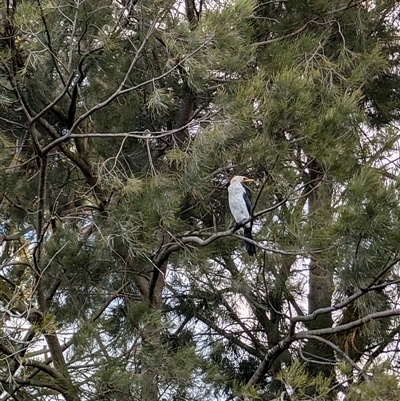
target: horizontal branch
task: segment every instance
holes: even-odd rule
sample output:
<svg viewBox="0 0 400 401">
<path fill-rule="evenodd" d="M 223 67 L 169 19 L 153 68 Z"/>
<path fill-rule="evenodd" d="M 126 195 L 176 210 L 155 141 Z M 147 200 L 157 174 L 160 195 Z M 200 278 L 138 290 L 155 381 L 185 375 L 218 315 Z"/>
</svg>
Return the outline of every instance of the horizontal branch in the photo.
<svg viewBox="0 0 400 401">
<path fill-rule="evenodd" d="M 300 249 L 290 250 L 283 250 L 276 248 L 269 247 L 264 245 L 260 244 L 260 242 L 255 241 L 241 235 L 233 233 L 235 234 L 232 235 L 236 238 L 241 239 L 245 241 L 253 244 L 259 248 L 269 252 L 284 255 L 290 256 L 294 256 L 299 255 L 308 256 L 312 253 L 314 254 L 318 252 L 322 252 L 318 249 L 311 250 L 305 251 Z"/>
<path fill-rule="evenodd" d="M 25 129 L 27 128 L 26 125 L 10 120 L 3 117 L 0 117 L 0 121 L 2 121 L 8 124 L 14 125 L 20 128 Z"/>
<path fill-rule="evenodd" d="M 33 228 L 31 225 L 23 230 L 17 233 L 13 234 L 6 234 L 0 233 L 0 244 L 2 244 L 4 242 L 10 241 L 14 241 L 19 240 L 19 239 L 30 231 L 34 229 Z"/>
<path fill-rule="evenodd" d="M 46 373 L 55 379 L 60 379 L 64 380 L 62 374 L 53 369 L 47 364 L 36 360 L 30 359 L 21 358 L 18 354 L 18 352 L 13 352 L 15 351 L 2 343 L 0 343 L 0 352 L 10 359 L 14 361 L 23 366 L 27 366 L 34 367 Z"/>
<path fill-rule="evenodd" d="M 306 337 L 307 339 L 314 340 L 321 342 L 327 345 L 333 349 L 336 353 L 340 354 L 342 358 L 343 358 L 356 370 L 366 379 L 367 377 L 364 373 L 362 368 L 359 367 L 345 352 L 335 344 L 332 342 L 323 337 L 309 334 Z"/>
<path fill-rule="evenodd" d="M 39 387 L 52 389 L 60 393 L 64 392 L 63 391 L 62 387 L 55 384 L 50 381 L 43 381 L 27 379 L 23 378 L 13 377 L 12 376 L 11 381 L 17 384 L 21 387 L 31 386 L 34 387 Z M 10 383 L 10 377 L 8 376 L 4 376 L 0 375 L 0 383 L 6 384 L 9 385 Z"/>
<path fill-rule="evenodd" d="M 195 122 L 191 121 L 181 127 L 169 130 L 149 131 L 134 131 L 136 130 L 125 132 L 114 132 L 94 133 L 90 133 L 70 134 L 68 138 L 130 138 L 148 140 L 164 138 L 176 134 L 184 129 L 188 128 L 192 125 L 196 125 L 204 121 L 208 121 L 209 116 L 205 116 Z"/>
<path fill-rule="evenodd" d="M 312 336 L 324 336 L 332 334 L 341 333 L 361 326 L 369 322 L 369 321 L 396 316 L 400 316 L 400 309 L 395 309 L 373 313 L 349 323 L 333 327 L 321 329 L 310 330 L 294 333 L 295 325 L 292 320 L 291 328 L 288 335 L 266 353 L 262 361 L 256 371 L 247 383 L 249 386 L 257 384 L 271 367 L 273 363 L 284 351 L 290 347 L 290 345 L 298 340 L 303 340 L 308 338 L 312 338 Z"/>
<path fill-rule="evenodd" d="M 269 208 L 265 209 L 254 214 L 254 216 L 242 221 L 242 222 L 237 224 L 229 230 L 218 232 L 212 235 L 205 239 L 203 239 L 197 236 L 185 236 L 176 240 L 176 242 L 172 242 L 168 244 L 164 245 L 164 249 L 157 257 L 153 259 L 154 264 L 159 267 L 166 261 L 170 254 L 180 249 L 185 245 L 192 243 L 196 244 L 200 246 L 206 246 L 214 242 L 218 239 L 233 235 L 238 228 L 243 226 L 255 218 L 263 215 L 276 209 L 283 204 L 289 199 L 285 198 L 273 206 Z M 258 245 L 257 243 L 254 244 Z"/>
<path fill-rule="evenodd" d="M 397 258 L 383 268 L 381 272 L 373 279 L 369 285 L 365 288 L 360 289 L 352 295 L 347 298 L 343 301 L 339 303 L 329 307 L 320 308 L 316 310 L 310 314 L 301 316 L 296 316 L 292 318 L 292 323 L 302 322 L 306 322 L 314 320 L 320 315 L 330 313 L 342 309 L 359 298 L 366 293 L 376 289 L 375 283 L 391 268 L 398 263 L 399 263 L 400 259 Z M 386 285 L 382 284 L 379 285 L 379 289 L 382 289 L 382 286 L 386 287 L 387 286 L 393 284 L 393 282 L 388 282 Z"/>
<path fill-rule="evenodd" d="M 157 20 L 155 19 L 152 26 L 149 30 L 142 44 L 136 53 L 135 57 L 132 62 L 125 75 L 125 77 L 120 85 L 113 94 L 109 96 L 106 100 L 95 105 L 84 113 L 74 122 L 72 126 L 66 134 L 50 143 L 43 149 L 43 153 L 46 154 L 61 143 L 69 139 L 75 130 L 84 120 L 97 111 L 105 107 L 118 97 L 124 94 L 143 88 L 142 87 L 160 80 L 167 76 L 180 67 L 187 60 L 192 57 L 212 40 L 212 38 L 210 38 L 173 66 L 164 73 L 158 76 L 131 87 L 123 89 L 132 70 L 152 33 Z"/>
<path fill-rule="evenodd" d="M 255 46 L 259 46 L 266 45 L 276 42 L 293 37 L 303 32 L 311 23 L 315 23 L 316 21 L 314 18 L 313 20 L 307 21 L 303 26 L 292 32 L 288 34 L 279 37 L 273 38 L 263 41 L 254 43 Z"/>
<path fill-rule="evenodd" d="M 333 334 L 340 333 L 348 331 L 365 324 L 372 320 L 374 320 L 396 316 L 400 316 L 400 309 L 391 309 L 389 310 L 373 313 L 356 320 L 349 323 L 333 327 L 303 331 L 295 334 L 295 339 L 300 339 L 307 338 L 307 336 L 313 335 L 320 336 Z"/>
<path fill-rule="evenodd" d="M 331 21 L 324 21 L 320 19 L 314 18 L 311 20 L 307 21 L 304 25 L 292 32 L 285 35 L 259 42 L 257 42 L 253 45 L 257 46 L 266 45 L 283 40 L 288 39 L 301 33 L 306 30 L 307 27 L 312 23 L 322 25 L 327 24 Z M 347 5 L 337 9 L 332 10 L 327 12 L 326 15 L 330 15 L 348 10 L 349 9 L 357 6 L 365 2 L 367 0 L 361 0 L 354 2 L 350 1 Z"/>
</svg>

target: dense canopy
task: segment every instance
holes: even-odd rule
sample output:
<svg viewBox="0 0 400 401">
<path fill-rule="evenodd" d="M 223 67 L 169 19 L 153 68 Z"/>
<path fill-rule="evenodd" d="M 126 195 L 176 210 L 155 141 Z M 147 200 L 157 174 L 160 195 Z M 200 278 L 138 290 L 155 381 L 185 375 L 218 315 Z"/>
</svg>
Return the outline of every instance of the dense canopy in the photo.
<svg viewBox="0 0 400 401">
<path fill-rule="evenodd" d="M 342 400 L 348 401 L 399 400 L 400 248 L 399 127 L 400 112 L 399 33 L 400 1 L 391 0 L 271 0 L 177 0 L 4 0 L 0 9 L 0 401 L 61 400 L 71 401 Z M 255 179 L 248 187 L 252 197 L 253 235 L 257 250 L 255 258 L 248 255 L 229 209 L 227 186 L 235 174 Z"/>
</svg>

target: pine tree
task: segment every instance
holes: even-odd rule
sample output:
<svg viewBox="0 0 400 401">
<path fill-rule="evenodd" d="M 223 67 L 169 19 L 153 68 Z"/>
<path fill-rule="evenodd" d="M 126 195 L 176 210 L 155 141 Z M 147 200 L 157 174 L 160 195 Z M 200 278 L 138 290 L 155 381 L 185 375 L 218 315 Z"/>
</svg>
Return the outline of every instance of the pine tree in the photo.
<svg viewBox="0 0 400 401">
<path fill-rule="evenodd" d="M 218 399 L 293 400 L 375 399 L 381 393 L 388 401 L 399 399 L 396 358 L 398 336 L 399 202 L 397 146 L 398 142 L 399 93 L 397 17 L 400 5 L 395 1 L 276 1 L 186 2 L 88 1 L 12 1 L 3 3 L 0 48 L 0 75 L 1 245 L 1 352 L 0 381 L 3 387 L 2 400 L 212 400 Z M 226 188 L 232 175 L 250 175 L 257 254 L 253 259 L 245 253 L 241 231 L 236 231 L 228 208 Z"/>
</svg>

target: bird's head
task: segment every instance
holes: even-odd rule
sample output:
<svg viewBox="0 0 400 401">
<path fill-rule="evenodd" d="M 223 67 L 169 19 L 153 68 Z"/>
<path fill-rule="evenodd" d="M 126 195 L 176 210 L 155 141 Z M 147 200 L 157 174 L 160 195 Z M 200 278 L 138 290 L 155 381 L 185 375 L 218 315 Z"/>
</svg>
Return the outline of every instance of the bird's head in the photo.
<svg viewBox="0 0 400 401">
<path fill-rule="evenodd" d="M 245 183 L 254 182 L 254 180 L 250 178 L 248 178 L 244 176 L 235 176 L 231 179 L 230 184 L 232 184 L 237 182 L 241 183 Z"/>
</svg>

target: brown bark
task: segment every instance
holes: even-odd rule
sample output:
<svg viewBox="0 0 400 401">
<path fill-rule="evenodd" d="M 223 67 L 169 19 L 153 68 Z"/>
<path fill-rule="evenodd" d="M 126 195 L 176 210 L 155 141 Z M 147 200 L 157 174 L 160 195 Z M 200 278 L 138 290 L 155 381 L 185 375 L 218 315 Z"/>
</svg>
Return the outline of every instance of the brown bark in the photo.
<svg viewBox="0 0 400 401">
<path fill-rule="evenodd" d="M 308 313 L 311 314 L 317 309 L 331 306 L 333 291 L 333 279 L 332 275 L 321 256 L 317 256 L 312 258 L 309 264 L 309 283 L 308 306 Z M 308 205 L 310 218 L 317 222 L 316 231 L 321 230 L 323 223 L 325 213 L 330 210 L 331 198 L 331 189 L 329 185 L 323 183 L 324 174 L 322 167 L 315 160 L 309 164 L 310 171 L 309 175 L 310 189 L 310 193 Z M 310 339 L 303 348 L 302 352 L 307 361 L 307 369 L 310 375 L 314 377 L 320 374 L 327 378 L 334 379 L 334 364 L 328 363 L 335 361 L 334 349 L 314 339 Z M 314 330 L 332 327 L 333 321 L 331 313 L 319 314 L 314 320 L 308 322 L 307 329 Z M 309 388 L 309 394 L 315 394 L 316 388 Z"/>
</svg>

